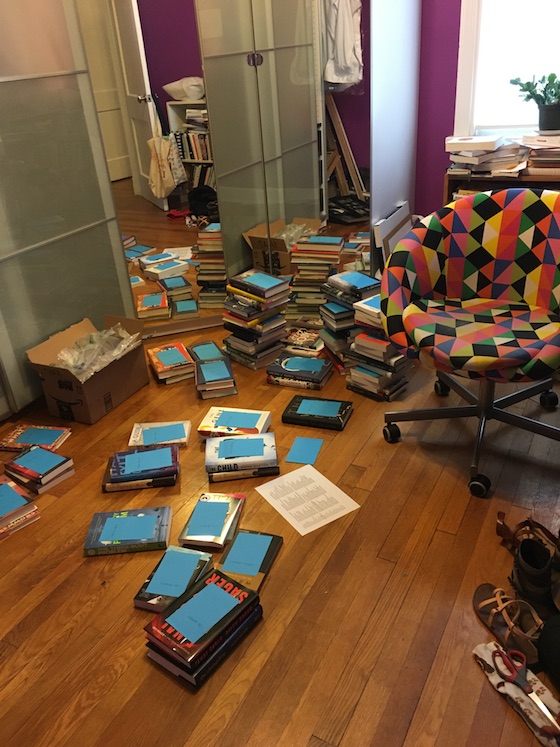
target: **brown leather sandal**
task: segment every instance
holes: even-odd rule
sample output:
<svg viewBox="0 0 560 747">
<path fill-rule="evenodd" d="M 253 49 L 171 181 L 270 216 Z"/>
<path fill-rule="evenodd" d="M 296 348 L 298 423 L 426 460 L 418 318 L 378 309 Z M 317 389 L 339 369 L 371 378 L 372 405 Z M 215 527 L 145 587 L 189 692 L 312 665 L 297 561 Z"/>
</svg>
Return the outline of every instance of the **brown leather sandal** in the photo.
<svg viewBox="0 0 560 747">
<path fill-rule="evenodd" d="M 497 512 L 496 533 L 501 538 L 501 543 L 514 555 L 522 539 L 533 539 L 543 544 L 549 551 L 552 556 L 555 550 L 558 539 L 549 529 L 529 517 L 523 521 L 519 523 L 512 529 L 505 523 L 505 512 Z"/>
<path fill-rule="evenodd" d="M 530 604 L 521 599 L 516 599 L 507 594 L 503 589 L 496 587 L 492 584 L 486 583 L 477 587 L 473 597 L 473 607 L 479 619 L 505 649 L 516 649 L 522 651 L 527 658 L 527 666 L 537 673 L 541 668 L 536 644 L 544 623 Z"/>
</svg>

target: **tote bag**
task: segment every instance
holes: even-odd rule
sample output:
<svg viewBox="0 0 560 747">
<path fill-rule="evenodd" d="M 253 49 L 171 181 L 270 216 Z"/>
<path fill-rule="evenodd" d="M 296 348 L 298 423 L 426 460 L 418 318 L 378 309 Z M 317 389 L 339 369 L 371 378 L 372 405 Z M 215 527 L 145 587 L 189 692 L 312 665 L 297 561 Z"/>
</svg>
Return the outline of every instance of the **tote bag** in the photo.
<svg viewBox="0 0 560 747">
<path fill-rule="evenodd" d="M 148 182 L 153 195 L 157 198 L 165 198 L 172 192 L 176 185 L 171 166 L 170 159 L 170 153 L 171 145 L 170 140 L 162 135 L 161 124 L 156 116 L 152 136 L 147 142 L 151 153 L 151 157 Z"/>
</svg>

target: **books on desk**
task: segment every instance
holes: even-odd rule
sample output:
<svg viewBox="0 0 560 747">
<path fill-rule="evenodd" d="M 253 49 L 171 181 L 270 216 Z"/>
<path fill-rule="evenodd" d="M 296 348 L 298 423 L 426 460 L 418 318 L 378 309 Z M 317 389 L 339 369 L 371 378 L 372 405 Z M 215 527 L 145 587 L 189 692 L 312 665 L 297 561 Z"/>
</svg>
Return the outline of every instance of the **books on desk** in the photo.
<svg viewBox="0 0 560 747">
<path fill-rule="evenodd" d="M 32 446 L 40 445 L 49 450 L 56 451 L 60 446 L 71 434 L 71 429 L 68 427 L 41 425 L 19 424 L 9 433 L 0 439 L 0 451 L 12 451 L 19 452 Z"/>
<path fill-rule="evenodd" d="M 169 546 L 132 600 L 135 607 L 159 612 L 173 602 L 194 584 L 212 565 L 212 554 L 181 547 Z"/>
<path fill-rule="evenodd" d="M 180 446 L 187 446 L 191 428 L 191 422 L 187 420 L 182 421 L 173 421 L 157 422 L 135 423 L 130 436 L 128 444 L 128 447 L 161 445 L 174 443 Z"/>
<path fill-rule="evenodd" d="M 94 556 L 163 549 L 167 548 L 170 529 L 172 511 L 170 506 L 160 506 L 109 512 L 101 512 L 95 513 L 89 527 L 84 545 L 84 556 Z"/>
<path fill-rule="evenodd" d="M 214 437 L 206 440 L 205 455 L 205 464 L 210 483 L 224 480 L 239 479 L 243 477 L 255 477 L 279 474 L 278 458 L 274 433 L 267 433 L 230 437 Z"/>
<path fill-rule="evenodd" d="M 217 570 L 227 574 L 232 579 L 255 591 L 259 591 L 283 543 L 283 538 L 277 535 L 249 530 L 240 530 L 236 535 L 232 543 L 227 547 L 220 560 L 216 565 Z"/>
<path fill-rule="evenodd" d="M 193 358 L 186 347 L 180 342 L 173 342 L 156 346 L 147 349 L 147 356 L 152 369 L 156 375 L 159 381 L 166 383 L 174 383 L 189 378 L 193 378 L 195 366 Z"/>
<path fill-rule="evenodd" d="M 292 424 L 342 431 L 346 425 L 353 411 L 353 405 L 352 401 L 325 399 L 296 394 L 282 413 L 282 422 Z"/>
<path fill-rule="evenodd" d="M 232 436 L 263 433 L 268 431 L 271 421 L 271 411 L 221 407 L 215 406 L 210 408 L 198 427 L 198 434 L 201 439 L 205 439 L 211 437 Z"/>
<path fill-rule="evenodd" d="M 4 471 L 7 476 L 20 485 L 36 494 L 41 494 L 63 481 L 75 473 L 73 459 L 57 454 L 42 446 L 32 446 L 10 460 L 4 464 Z"/>
<path fill-rule="evenodd" d="M 332 374 L 333 365 L 330 360 L 323 358 L 311 358 L 303 356 L 296 356 L 284 353 L 267 367 L 267 383 L 302 388 L 321 389 Z"/>
<path fill-rule="evenodd" d="M 221 551 L 234 537 L 245 502 L 245 495 L 240 493 L 221 493 L 205 492 L 199 498 L 191 514 L 179 536 L 178 541 L 182 546 L 200 550 Z"/>
<path fill-rule="evenodd" d="M 225 574 L 214 569 L 209 571 L 183 594 L 164 610 L 156 615 L 144 628 L 148 639 L 147 650 L 148 657 L 189 684 L 198 688 L 263 616 L 258 593 L 236 582 Z"/>
<path fill-rule="evenodd" d="M 39 510 L 33 501 L 33 494 L 15 482 L 9 479 L 5 474 L 0 477 L 0 539 L 6 537 L 40 518 Z"/>
</svg>

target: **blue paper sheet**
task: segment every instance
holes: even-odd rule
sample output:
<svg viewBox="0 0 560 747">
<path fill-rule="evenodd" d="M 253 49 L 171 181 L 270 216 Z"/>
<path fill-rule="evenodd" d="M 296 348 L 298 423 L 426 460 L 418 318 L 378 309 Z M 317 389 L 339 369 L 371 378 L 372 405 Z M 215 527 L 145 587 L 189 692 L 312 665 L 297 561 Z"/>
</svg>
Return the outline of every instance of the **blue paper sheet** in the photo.
<svg viewBox="0 0 560 747">
<path fill-rule="evenodd" d="M 272 536 L 255 534 L 239 531 L 232 545 L 222 568 L 224 573 L 236 573 L 254 576 L 258 574 L 265 556 L 272 540 Z"/>
<path fill-rule="evenodd" d="M 237 600 L 227 592 L 214 584 L 210 583 L 201 590 L 165 620 L 188 640 L 192 642 L 196 642 L 238 604 Z"/>
<path fill-rule="evenodd" d="M 296 356 L 289 359 L 284 360 L 283 366 L 286 370 L 293 371 L 313 371 L 311 372 L 321 371 L 324 367 L 326 363 L 322 360 Z"/>
<path fill-rule="evenodd" d="M 195 507 L 188 525 L 188 536 L 200 536 L 219 537 L 224 526 L 229 507 L 229 503 L 225 501 L 198 501 Z"/>
<path fill-rule="evenodd" d="M 340 409 L 340 402 L 331 400 L 309 399 L 303 399 L 297 409 L 297 414 L 308 415 L 316 415 L 330 417 L 336 417 Z"/>
<path fill-rule="evenodd" d="M 304 464 L 313 464 L 316 460 L 323 442 L 323 439 L 296 437 L 292 446 L 286 458 L 285 462 Z"/>
<path fill-rule="evenodd" d="M 62 429 L 46 429 L 31 427 L 29 427 L 15 439 L 15 443 L 21 443 L 37 445 L 49 445 L 55 442 L 64 432 Z"/>
<path fill-rule="evenodd" d="M 135 474 L 140 472 L 149 471 L 172 466 L 173 461 L 171 448 L 165 447 L 160 449 L 155 449 L 151 451 L 142 451 L 129 454 L 124 457 L 124 474 Z"/>
<path fill-rule="evenodd" d="M 262 438 L 247 438 L 239 435 L 238 437 L 225 439 L 219 443 L 218 450 L 218 457 L 225 459 L 244 457 L 262 456 L 264 453 L 264 442 Z"/>
<path fill-rule="evenodd" d="M 175 260 L 171 260 L 169 261 L 157 264 L 154 267 L 155 270 L 160 271 L 175 267 L 181 264 L 181 263 Z"/>
<path fill-rule="evenodd" d="M 41 475 L 58 466 L 64 462 L 66 458 L 45 449 L 39 447 L 33 449 L 28 452 L 18 456 L 13 460 L 19 465 L 36 472 Z"/>
<path fill-rule="evenodd" d="M 185 437 L 185 429 L 183 423 L 178 423 L 174 424 L 143 429 L 143 444 L 146 446 L 167 442 L 183 438 Z"/>
<path fill-rule="evenodd" d="M 247 282 L 265 290 L 272 288 L 278 285 L 282 282 L 276 278 L 270 276 L 263 273 L 256 272 L 246 278 Z"/>
<path fill-rule="evenodd" d="M 214 342 L 208 342 L 193 346 L 193 349 L 200 360 L 210 360 L 222 357 L 222 353 L 218 347 Z"/>
<path fill-rule="evenodd" d="M 185 279 L 181 275 L 176 277 L 172 277 L 165 280 L 165 285 L 170 289 L 175 288 L 182 287 L 186 285 Z"/>
<path fill-rule="evenodd" d="M 194 574 L 199 558 L 199 556 L 176 547 L 170 547 L 167 550 L 148 585 L 146 591 L 151 594 L 178 596 L 184 592 L 187 584 Z"/>
<path fill-rule="evenodd" d="M 231 378 L 230 373 L 226 364 L 223 360 L 217 360 L 202 364 L 202 371 L 205 381 L 209 382 Z"/>
<path fill-rule="evenodd" d="M 188 362 L 188 360 L 180 350 L 174 347 L 161 351 L 156 354 L 157 359 L 165 366 L 170 366 Z"/>
<path fill-rule="evenodd" d="M 142 299 L 142 307 L 155 307 L 161 305 L 162 301 L 163 294 L 151 294 Z"/>
<path fill-rule="evenodd" d="M 377 295 L 364 300 L 363 302 L 365 305 L 377 311 L 380 311 L 381 305 L 381 300 L 379 295 Z"/>
<path fill-rule="evenodd" d="M 376 282 L 374 279 L 359 272 L 348 272 L 347 274 L 343 274 L 342 277 L 343 280 L 351 284 L 357 288 L 364 288 L 369 287 Z"/>
<path fill-rule="evenodd" d="M 11 512 L 27 504 L 27 501 L 15 490 L 10 485 L 3 483 L 5 484 L 0 484 L 0 516 L 5 516 Z"/>
<path fill-rule="evenodd" d="M 156 527 L 157 517 L 152 515 L 141 516 L 109 517 L 106 521 L 99 538 L 101 542 L 144 540 L 152 538 Z"/>
<path fill-rule="evenodd" d="M 197 311 L 197 306 L 196 301 L 192 299 L 182 300 L 176 302 L 176 311 L 180 313 L 182 312 Z"/>
<path fill-rule="evenodd" d="M 222 412 L 219 416 L 216 422 L 216 426 L 244 428 L 254 428 L 259 420 L 260 415 L 259 413 L 239 412 Z"/>
</svg>

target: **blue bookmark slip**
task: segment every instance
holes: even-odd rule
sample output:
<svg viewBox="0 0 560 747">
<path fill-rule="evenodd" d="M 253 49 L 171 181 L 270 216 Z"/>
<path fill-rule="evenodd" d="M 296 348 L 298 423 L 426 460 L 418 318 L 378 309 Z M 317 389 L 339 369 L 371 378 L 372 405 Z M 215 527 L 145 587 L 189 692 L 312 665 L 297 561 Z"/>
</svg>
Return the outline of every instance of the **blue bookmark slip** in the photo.
<svg viewBox="0 0 560 747">
<path fill-rule="evenodd" d="M 28 469 L 42 475 L 53 469 L 63 463 L 66 458 L 58 455 L 40 446 L 31 447 L 31 450 L 15 458 L 14 462 L 20 466 Z"/>
<path fill-rule="evenodd" d="M 156 353 L 156 356 L 161 363 L 165 366 L 170 366 L 188 362 L 188 360 L 180 350 L 174 347 Z"/>
<path fill-rule="evenodd" d="M 180 276 L 175 277 L 167 278 L 165 283 L 169 289 L 173 288 L 182 287 L 186 284 L 184 278 Z"/>
<path fill-rule="evenodd" d="M 199 359 L 204 360 L 212 360 L 218 358 L 223 357 L 221 352 L 218 346 L 213 342 L 209 342 L 207 343 L 201 343 L 193 347 Z"/>
<path fill-rule="evenodd" d="M 190 642 L 195 643 L 239 603 L 237 599 L 232 596 L 226 591 L 210 582 L 168 617 L 165 620 Z"/>
<path fill-rule="evenodd" d="M 225 573 L 235 573 L 256 576 L 259 572 L 264 558 L 272 540 L 272 536 L 247 533 L 240 531 L 237 535 L 224 563 L 220 569 Z"/>
<path fill-rule="evenodd" d="M 181 312 L 196 311 L 197 309 L 196 301 L 191 299 L 183 300 L 177 301 L 176 306 L 176 311 Z"/>
<path fill-rule="evenodd" d="M 200 536 L 219 537 L 222 532 L 229 508 L 229 503 L 226 501 L 198 501 L 195 507 L 189 522 L 187 532 L 189 537 L 194 536 Z"/>
<path fill-rule="evenodd" d="M 359 272 L 350 272 L 347 274 L 342 276 L 342 279 L 358 288 L 366 288 L 376 283 L 375 279 L 365 275 Z"/>
<path fill-rule="evenodd" d="M 15 439 L 15 443 L 21 443 L 37 445 L 50 445 L 65 432 L 62 429 L 46 429 L 31 427 L 29 427 Z"/>
<path fill-rule="evenodd" d="M 15 510 L 27 504 L 27 501 L 15 490 L 9 484 L 0 484 L 0 517 L 5 516 Z"/>
<path fill-rule="evenodd" d="M 179 262 L 175 260 L 171 260 L 166 262 L 160 263 L 153 266 L 153 270 L 159 271 L 166 270 L 181 265 L 181 262 Z"/>
<path fill-rule="evenodd" d="M 153 294 L 146 297 L 142 299 L 142 307 L 153 307 L 160 306 L 163 298 L 163 294 Z"/>
<path fill-rule="evenodd" d="M 177 423 L 164 426 L 159 426 L 145 429 L 143 432 L 143 445 L 154 445 L 160 443 L 172 441 L 185 438 L 185 429 L 183 423 Z"/>
<path fill-rule="evenodd" d="M 226 459 L 243 457 L 262 456 L 264 453 L 264 442 L 262 438 L 247 438 L 242 436 L 231 438 L 227 438 L 220 442 L 218 446 L 218 457 Z"/>
<path fill-rule="evenodd" d="M 98 541 L 104 543 L 137 540 L 147 540 L 153 537 L 157 520 L 157 516 L 149 515 L 140 516 L 108 517 L 105 523 Z"/>
<path fill-rule="evenodd" d="M 260 413 L 238 412 L 222 412 L 219 416 L 216 422 L 217 427 L 218 426 L 244 428 L 255 428 L 260 416 Z"/>
<path fill-rule="evenodd" d="M 285 460 L 287 462 L 312 465 L 316 460 L 321 447 L 323 443 L 323 439 L 296 437 L 292 446 Z"/>
<path fill-rule="evenodd" d="M 232 378 L 231 377 L 227 366 L 223 360 L 216 360 L 202 364 L 202 371 L 205 381 L 209 382 Z"/>
<path fill-rule="evenodd" d="M 247 282 L 265 290 L 272 288 L 280 284 L 282 282 L 278 278 L 272 277 L 267 275 L 263 273 L 255 273 L 246 278 L 246 282 Z"/>
<path fill-rule="evenodd" d="M 301 357 L 296 356 L 284 360 L 282 365 L 286 370 L 293 371 L 321 371 L 325 365 L 325 361 L 317 359 Z"/>
<path fill-rule="evenodd" d="M 165 553 L 146 589 L 147 593 L 160 595 L 177 596 L 184 592 L 188 582 L 193 576 L 199 560 L 199 556 L 194 553 L 186 552 L 180 548 L 176 547 L 169 547 Z"/>
<path fill-rule="evenodd" d="M 129 454 L 124 457 L 124 467 L 123 474 L 134 474 L 142 472 L 155 470 L 172 466 L 173 462 L 172 451 L 170 447 L 163 447 L 163 448 Z"/>
<path fill-rule="evenodd" d="M 297 409 L 297 413 L 303 415 L 314 415 L 328 417 L 335 417 L 338 415 L 340 408 L 340 402 L 331 400 L 309 399 L 303 399 Z"/>
</svg>

